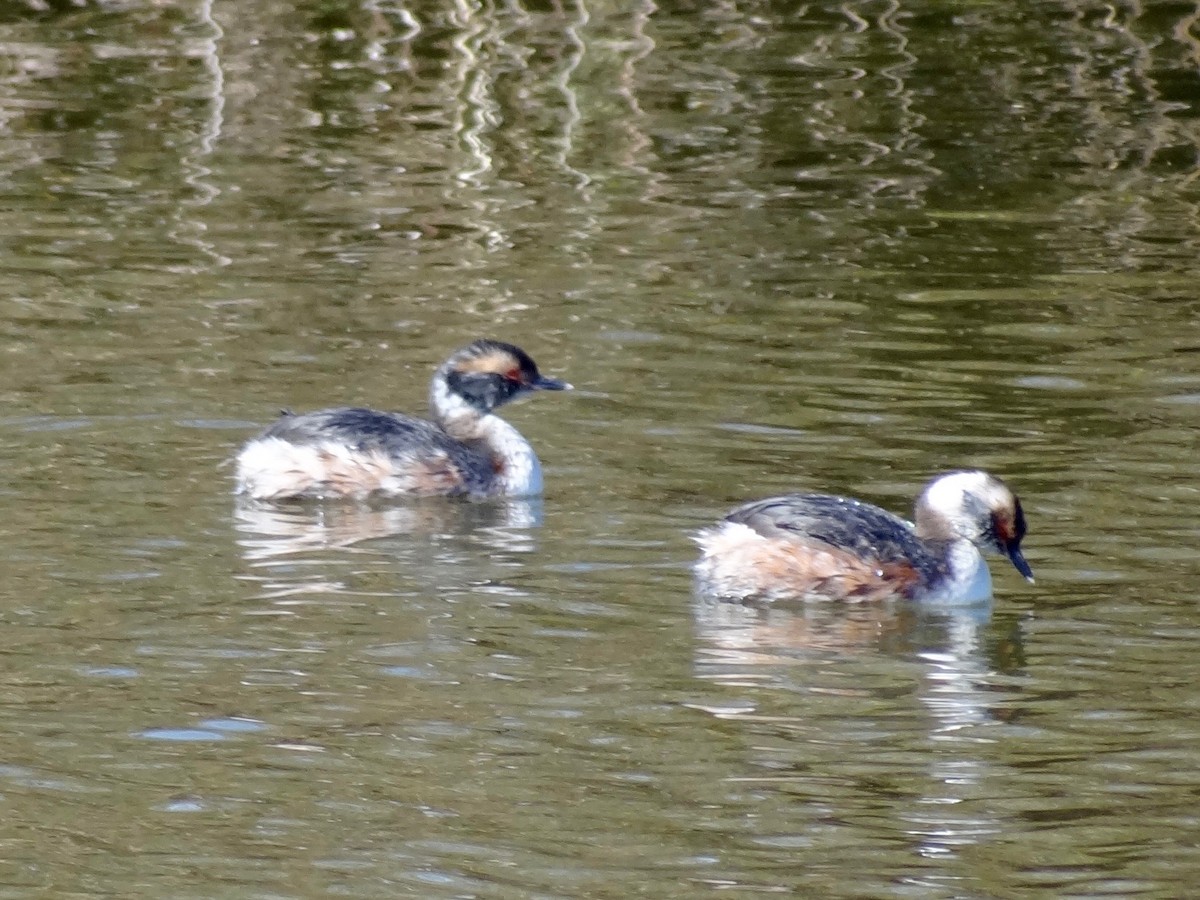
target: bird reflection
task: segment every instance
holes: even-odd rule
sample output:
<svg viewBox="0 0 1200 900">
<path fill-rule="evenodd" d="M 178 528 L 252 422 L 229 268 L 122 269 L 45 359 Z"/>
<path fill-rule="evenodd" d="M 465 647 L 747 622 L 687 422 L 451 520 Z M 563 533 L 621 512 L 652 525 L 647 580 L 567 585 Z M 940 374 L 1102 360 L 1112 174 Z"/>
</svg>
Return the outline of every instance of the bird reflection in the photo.
<svg viewBox="0 0 1200 900">
<path fill-rule="evenodd" d="M 825 775 L 863 786 L 862 794 L 843 797 L 848 816 L 858 803 L 874 808 L 881 800 L 871 789 L 880 770 L 895 778 L 897 758 L 911 763 L 900 775 L 907 778 L 911 793 L 887 799 L 905 828 L 915 854 L 938 859 L 1001 832 L 1003 826 L 978 799 L 992 796 L 996 780 L 1007 777 L 1002 748 L 1007 674 L 1022 668 L 1019 626 L 999 635 L 991 622 L 991 604 L 935 607 L 907 602 L 856 605 L 821 603 L 747 605 L 696 595 L 693 608 L 697 635 L 696 674 L 710 683 L 735 692 L 736 701 L 718 691 L 699 706 L 726 720 L 741 720 L 761 757 L 767 746 L 778 756 L 768 766 L 773 774 L 792 767 L 804 773 L 816 760 Z M 759 739 L 761 732 L 785 732 L 790 740 L 777 746 Z M 879 757 L 881 743 L 894 755 Z"/>
<path fill-rule="evenodd" d="M 497 550 L 528 551 L 532 545 L 530 530 L 541 526 L 543 515 L 541 499 L 529 498 L 472 502 L 435 498 L 411 503 L 375 506 L 351 503 L 301 503 L 277 506 L 240 501 L 235 507 L 234 522 L 243 558 L 254 564 L 322 549 L 351 547 L 365 541 L 405 535 L 433 538 L 456 537 L 478 542 Z"/>
<path fill-rule="evenodd" d="M 695 621 L 702 644 L 698 662 L 708 676 L 721 681 L 721 670 L 736 678 L 746 666 L 791 665 L 812 657 L 832 653 L 860 653 L 873 650 L 902 655 L 922 652 L 928 648 L 941 649 L 947 641 L 965 649 L 973 645 L 975 632 L 990 619 L 991 601 L 962 607 L 925 605 L 903 602 L 877 604 L 803 603 L 743 603 L 720 600 L 699 592 L 694 600 Z"/>
<path fill-rule="evenodd" d="M 504 579 L 523 565 L 518 558 L 535 550 L 537 531 L 542 522 L 542 502 L 536 498 L 465 502 L 460 499 L 432 498 L 403 504 L 371 505 L 360 503 L 300 503 L 271 506 L 243 500 L 234 506 L 234 525 L 242 557 L 253 569 L 240 577 L 257 586 L 257 599 L 268 601 L 273 615 L 316 601 L 324 603 L 335 597 L 361 597 L 370 595 L 443 596 L 466 585 L 495 592 L 505 590 Z"/>
</svg>

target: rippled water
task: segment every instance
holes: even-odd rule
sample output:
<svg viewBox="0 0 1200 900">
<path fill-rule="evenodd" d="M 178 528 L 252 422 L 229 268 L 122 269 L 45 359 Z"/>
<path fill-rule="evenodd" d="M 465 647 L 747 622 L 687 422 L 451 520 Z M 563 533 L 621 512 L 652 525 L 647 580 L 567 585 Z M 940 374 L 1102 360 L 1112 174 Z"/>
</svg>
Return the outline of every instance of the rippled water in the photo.
<svg viewBox="0 0 1200 900">
<path fill-rule="evenodd" d="M 553 897 L 802 896 L 882 897 L 1188 896 L 1200 870 L 1195 807 L 1198 790 L 1196 428 L 1200 413 L 1196 286 L 1200 77 L 1193 10 L 1172 3 L 1110 8 L 1081 3 L 632 5 L 128 4 L 42 10 L 16 3 L 0 9 L 0 218 L 7 236 L 0 264 L 0 446 L 5 462 L 0 710 L 0 895 Z M 972 609 L 747 607 L 692 597 L 689 534 L 741 500 L 799 488 L 853 493 L 903 513 L 930 473 L 969 464 L 998 471 L 1022 493 L 1036 586 L 997 564 L 995 602 Z M 233 503 L 228 460 L 240 442 L 279 410 L 346 402 L 420 411 L 431 369 L 452 349 L 482 334 L 516 341 L 579 390 L 512 409 L 546 466 L 547 496 L 535 502 L 249 508 Z"/>
</svg>

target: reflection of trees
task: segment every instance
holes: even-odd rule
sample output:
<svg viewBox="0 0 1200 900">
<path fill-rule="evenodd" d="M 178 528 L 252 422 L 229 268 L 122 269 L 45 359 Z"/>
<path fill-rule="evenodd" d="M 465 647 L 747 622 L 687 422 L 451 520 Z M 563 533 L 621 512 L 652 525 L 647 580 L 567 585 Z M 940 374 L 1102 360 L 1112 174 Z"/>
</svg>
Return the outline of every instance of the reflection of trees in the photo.
<svg viewBox="0 0 1200 900">
<path fill-rule="evenodd" d="M 1194 114 L 1199 61 L 1194 12 L 1169 5 L 1095 7 L 1073 0 L 1031 6 L 888 2 L 857 4 L 720 3 L 630 6 L 606 2 L 401 4 L 388 2 L 277 4 L 264 1 L 199 7 L 87 8 L 16 18 L 0 51 L 0 169 L 54 185 L 79 214 L 176 217 L 182 257 L 202 266 L 228 261 L 206 218 L 262 222 L 260 260 L 279 250 L 281 225 L 310 234 L 314 265 L 334 259 L 351 271 L 377 248 L 461 270 L 486 268 L 497 249 L 527 252 L 550 243 L 577 263 L 619 265 L 618 254 L 668 258 L 680 243 L 720 239 L 706 234 L 733 209 L 762 211 L 740 231 L 748 257 L 785 236 L 813 264 L 886 266 L 925 248 L 925 228 L 979 234 L 1013 225 L 988 216 L 1020 210 L 1026 227 L 1095 229 L 1103 250 L 1138 261 L 1152 201 L 1195 215 L 1191 194 L 1178 195 L 1200 161 Z M 1059 271 L 1064 250 L 1050 242 L 1039 258 L 1021 249 L 1024 271 Z M 622 220 L 640 224 L 649 215 L 665 224 L 653 234 L 622 241 Z M 613 239 L 596 247 L 602 215 Z M 1003 273 L 1014 259 L 983 260 Z M 965 225 L 962 212 L 983 214 Z"/>
<path fill-rule="evenodd" d="M 938 176 L 990 186 L 1035 165 L 1048 136 L 1060 139 L 1059 151 L 1097 168 L 1195 165 L 1195 128 L 1179 111 L 1191 103 L 1197 76 L 1196 14 L 1173 7 L 1096 7 L 1078 2 L 978 8 L 936 3 L 815 4 L 723 3 L 670 8 L 606 3 L 470 3 L 400 5 L 378 0 L 354 4 L 240 4 L 191 16 L 176 8 L 123 9 L 118 16 L 96 8 L 21 23 L 21 39 L 8 43 L 4 92 L 14 101 L 36 84 L 64 110 L 88 95 L 148 111 L 168 98 L 202 113 L 214 77 L 202 45 L 220 28 L 219 58 L 230 115 L 223 140 L 267 150 L 298 127 L 343 148 L 365 133 L 391 139 L 373 157 L 414 171 L 449 168 L 466 182 L 508 177 L 524 184 L 550 166 L 567 185 L 651 162 L 650 149 L 663 165 L 678 159 L 752 176 L 765 165 L 795 169 L 798 190 L 869 169 L 873 177 L 852 179 L 857 191 L 905 193 Z M 653 113 L 653 135 L 636 122 Z"/>
</svg>

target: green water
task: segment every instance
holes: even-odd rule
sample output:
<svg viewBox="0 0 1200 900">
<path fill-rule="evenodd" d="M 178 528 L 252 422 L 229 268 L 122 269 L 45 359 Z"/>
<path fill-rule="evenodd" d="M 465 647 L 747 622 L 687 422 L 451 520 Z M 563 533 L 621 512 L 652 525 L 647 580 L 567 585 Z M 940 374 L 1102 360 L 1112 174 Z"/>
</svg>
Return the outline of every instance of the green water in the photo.
<svg viewBox="0 0 1200 900">
<path fill-rule="evenodd" d="M 0 896 L 556 898 L 1186 896 L 1200 873 L 1195 837 L 1200 616 L 1195 604 L 1200 367 L 1196 289 L 1200 82 L 1193 10 L 1172 3 L 1113 8 L 1077 3 L 436 5 L 250 2 L 0 10 L 0 454 L 0 572 Z M 689 533 L 744 499 L 797 488 L 851 493 L 903 513 L 929 474 L 962 465 L 994 469 L 1022 493 L 1036 586 L 997 564 L 993 606 L 974 610 L 747 608 L 692 598 Z M 482 334 L 517 342 L 578 391 L 515 407 L 509 416 L 539 449 L 548 486 L 541 502 L 245 510 L 233 504 L 228 458 L 275 411 L 353 402 L 420 412 L 430 371 L 450 350 Z"/>
</svg>

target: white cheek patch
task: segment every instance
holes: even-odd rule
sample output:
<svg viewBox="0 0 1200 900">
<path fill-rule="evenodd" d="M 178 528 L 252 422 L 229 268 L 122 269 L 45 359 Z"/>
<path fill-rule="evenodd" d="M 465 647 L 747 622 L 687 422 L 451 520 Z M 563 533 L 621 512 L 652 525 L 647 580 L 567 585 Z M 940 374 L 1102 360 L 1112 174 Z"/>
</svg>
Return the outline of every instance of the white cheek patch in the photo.
<svg viewBox="0 0 1200 900">
<path fill-rule="evenodd" d="M 973 494 L 986 501 L 995 492 L 996 482 L 987 473 L 980 471 L 969 471 L 955 473 L 939 478 L 931 484 L 925 495 L 929 508 L 947 516 L 959 515 L 963 508 L 965 495 Z"/>
</svg>

